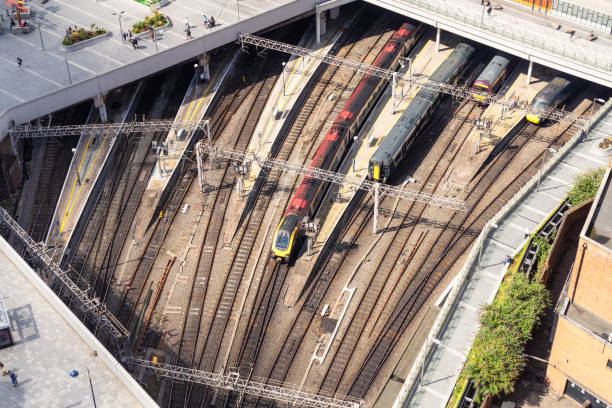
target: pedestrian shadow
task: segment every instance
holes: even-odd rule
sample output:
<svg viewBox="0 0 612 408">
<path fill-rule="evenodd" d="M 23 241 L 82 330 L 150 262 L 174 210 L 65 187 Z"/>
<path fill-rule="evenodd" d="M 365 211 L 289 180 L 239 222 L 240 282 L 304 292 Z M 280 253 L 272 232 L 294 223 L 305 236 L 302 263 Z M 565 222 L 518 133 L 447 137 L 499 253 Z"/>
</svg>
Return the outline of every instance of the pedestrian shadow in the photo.
<svg viewBox="0 0 612 408">
<path fill-rule="evenodd" d="M 18 333 L 19 339 L 14 343 L 20 344 L 29 342 L 38 339 L 40 335 L 38 330 L 36 321 L 34 317 L 31 305 L 27 304 L 13 309 L 8 310 L 8 313 L 11 324 L 11 330 L 16 333 Z"/>
</svg>

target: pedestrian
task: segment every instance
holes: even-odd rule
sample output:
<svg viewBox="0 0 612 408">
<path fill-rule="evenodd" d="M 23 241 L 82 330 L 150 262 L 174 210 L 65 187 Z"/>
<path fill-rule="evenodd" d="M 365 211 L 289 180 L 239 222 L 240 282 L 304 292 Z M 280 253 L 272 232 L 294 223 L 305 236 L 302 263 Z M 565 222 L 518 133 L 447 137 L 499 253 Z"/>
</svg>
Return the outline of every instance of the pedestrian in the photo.
<svg viewBox="0 0 612 408">
<path fill-rule="evenodd" d="M 185 31 L 189 30 L 190 28 L 189 22 L 187 17 L 186 19 L 185 17 L 184 23 Z"/>
<path fill-rule="evenodd" d="M 509 255 L 507 255 L 503 262 L 505 266 L 506 265 L 510 265 L 512 262 L 512 257 Z"/>
<path fill-rule="evenodd" d="M 186 31 L 186 40 L 188 40 L 192 38 L 190 28 L 187 28 Z"/>
<path fill-rule="evenodd" d="M 16 387 L 18 385 L 17 376 L 13 371 L 10 371 L 8 372 L 12 383 L 13 387 Z"/>
<path fill-rule="evenodd" d="M 13 19 L 12 17 L 10 20 L 10 31 L 12 32 L 13 27 L 16 25 L 14 20 Z"/>
<path fill-rule="evenodd" d="M 2 374 L 2 376 L 6 376 L 7 374 L 6 368 L 5 368 L 4 364 L 0 362 L 0 367 Z"/>
<path fill-rule="evenodd" d="M 492 11 L 492 7 L 489 5 L 487 9 L 487 13 L 490 17 Z"/>
<path fill-rule="evenodd" d="M 132 43 L 134 49 L 138 49 L 139 48 L 138 45 L 138 40 L 135 36 L 134 38 L 133 36 Z"/>
<path fill-rule="evenodd" d="M 22 69 L 22 65 L 23 61 L 20 57 L 16 57 L 18 58 L 15 60 L 17 60 L 18 68 L 21 69 Z"/>
<path fill-rule="evenodd" d="M 203 19 L 204 25 L 206 28 L 207 18 L 206 14 L 203 14 Z"/>
<path fill-rule="evenodd" d="M 127 34 L 128 33 L 124 32 L 122 34 L 122 42 L 125 43 L 126 43 L 127 38 Z"/>
<path fill-rule="evenodd" d="M 572 39 L 575 33 L 574 29 L 573 31 L 572 29 L 569 34 L 570 34 L 570 40 Z"/>
<path fill-rule="evenodd" d="M 66 31 L 66 39 L 70 39 L 71 33 L 71 32 L 70 28 L 67 28 Z"/>
<path fill-rule="evenodd" d="M 149 29 L 151 39 L 154 40 L 155 34 L 155 32 L 153 26 L 150 26 Z"/>
<path fill-rule="evenodd" d="M 131 41 L 132 41 L 133 35 L 131 31 L 132 30 L 128 30 L 128 36 L 130 40 Z"/>
</svg>

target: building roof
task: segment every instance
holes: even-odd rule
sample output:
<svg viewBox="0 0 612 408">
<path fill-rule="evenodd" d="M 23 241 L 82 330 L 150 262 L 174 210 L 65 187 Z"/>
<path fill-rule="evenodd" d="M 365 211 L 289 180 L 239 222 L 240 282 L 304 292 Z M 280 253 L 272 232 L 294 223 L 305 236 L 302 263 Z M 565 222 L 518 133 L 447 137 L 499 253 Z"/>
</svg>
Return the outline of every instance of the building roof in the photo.
<svg viewBox="0 0 612 408">
<path fill-rule="evenodd" d="M 612 251 L 612 191 L 610 171 L 608 168 L 602 182 L 598 195 L 593 205 L 590 222 L 587 220 L 586 236 L 611 251 Z"/>
<path fill-rule="evenodd" d="M 2 398 L 2 406 L 19 407 L 61 407 L 93 406 L 91 387 L 95 396 L 96 407 L 153 407 L 157 405 L 101 344 L 43 282 L 20 256 L 0 236 L 0 289 L 10 322 L 15 345 L 0 350 L 0 360 L 8 370 L 14 370 L 18 377 L 19 385 L 14 389 L 8 377 L 0 378 L 0 394 Z M 74 378 L 68 374 L 74 369 L 80 374 Z"/>
<path fill-rule="evenodd" d="M 603 340 L 609 342 L 612 335 L 612 322 L 607 321 L 579 304 L 570 302 L 565 313 L 567 317 Z"/>
</svg>

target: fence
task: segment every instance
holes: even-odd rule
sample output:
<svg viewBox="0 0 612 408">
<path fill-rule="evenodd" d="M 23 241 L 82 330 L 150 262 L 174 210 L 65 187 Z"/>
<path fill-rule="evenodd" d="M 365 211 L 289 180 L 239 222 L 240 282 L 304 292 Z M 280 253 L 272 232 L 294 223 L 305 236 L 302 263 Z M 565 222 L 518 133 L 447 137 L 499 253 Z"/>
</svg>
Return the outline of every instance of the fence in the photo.
<svg viewBox="0 0 612 408">
<path fill-rule="evenodd" d="M 431 330 L 425 343 L 420 350 L 410 371 L 394 403 L 393 408 L 403 407 L 405 402 L 416 389 L 417 381 L 433 353 L 435 343 L 430 340 L 438 338 L 445 327 L 448 319 L 458 302 L 458 298 L 466 284 L 471 271 L 488 236 L 490 225 L 496 224 L 512 210 L 515 206 L 538 182 L 539 176 L 536 174 L 489 220 L 477 238 L 475 243 L 457 277 L 455 286 L 451 290 Z M 577 131 L 572 137 L 558 152 L 555 156 L 542 167 L 541 174 L 547 174 L 581 138 L 581 128 Z M 600 118 L 612 108 L 612 98 L 600 110 L 593 115 L 592 124 L 596 124 Z"/>
<path fill-rule="evenodd" d="M 612 34 L 612 16 L 604 13 L 600 12 L 568 2 L 564 0 L 551 0 L 552 5 L 550 7 L 548 12 L 551 14 L 567 20 L 575 21 L 581 24 Z"/>
</svg>

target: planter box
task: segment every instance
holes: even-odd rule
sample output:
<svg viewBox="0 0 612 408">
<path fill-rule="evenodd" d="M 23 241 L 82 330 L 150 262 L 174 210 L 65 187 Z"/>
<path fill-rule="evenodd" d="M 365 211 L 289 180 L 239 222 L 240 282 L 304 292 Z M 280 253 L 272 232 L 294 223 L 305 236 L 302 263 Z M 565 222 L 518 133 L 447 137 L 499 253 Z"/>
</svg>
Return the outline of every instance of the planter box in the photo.
<svg viewBox="0 0 612 408">
<path fill-rule="evenodd" d="M 110 36 L 112 32 L 108 30 L 106 33 L 89 39 L 85 40 L 79 42 L 68 46 L 64 46 L 64 45 L 60 43 L 59 48 L 62 51 L 67 52 L 71 52 L 91 45 L 99 42 L 107 40 Z"/>
<path fill-rule="evenodd" d="M 154 30 L 156 34 L 160 32 L 169 30 L 172 26 L 172 25 L 171 21 L 169 17 L 165 15 L 167 22 L 168 23 L 164 25 L 156 28 Z M 134 36 L 138 39 L 142 39 L 149 38 L 150 34 L 148 30 L 138 34 L 134 34 Z"/>
</svg>

